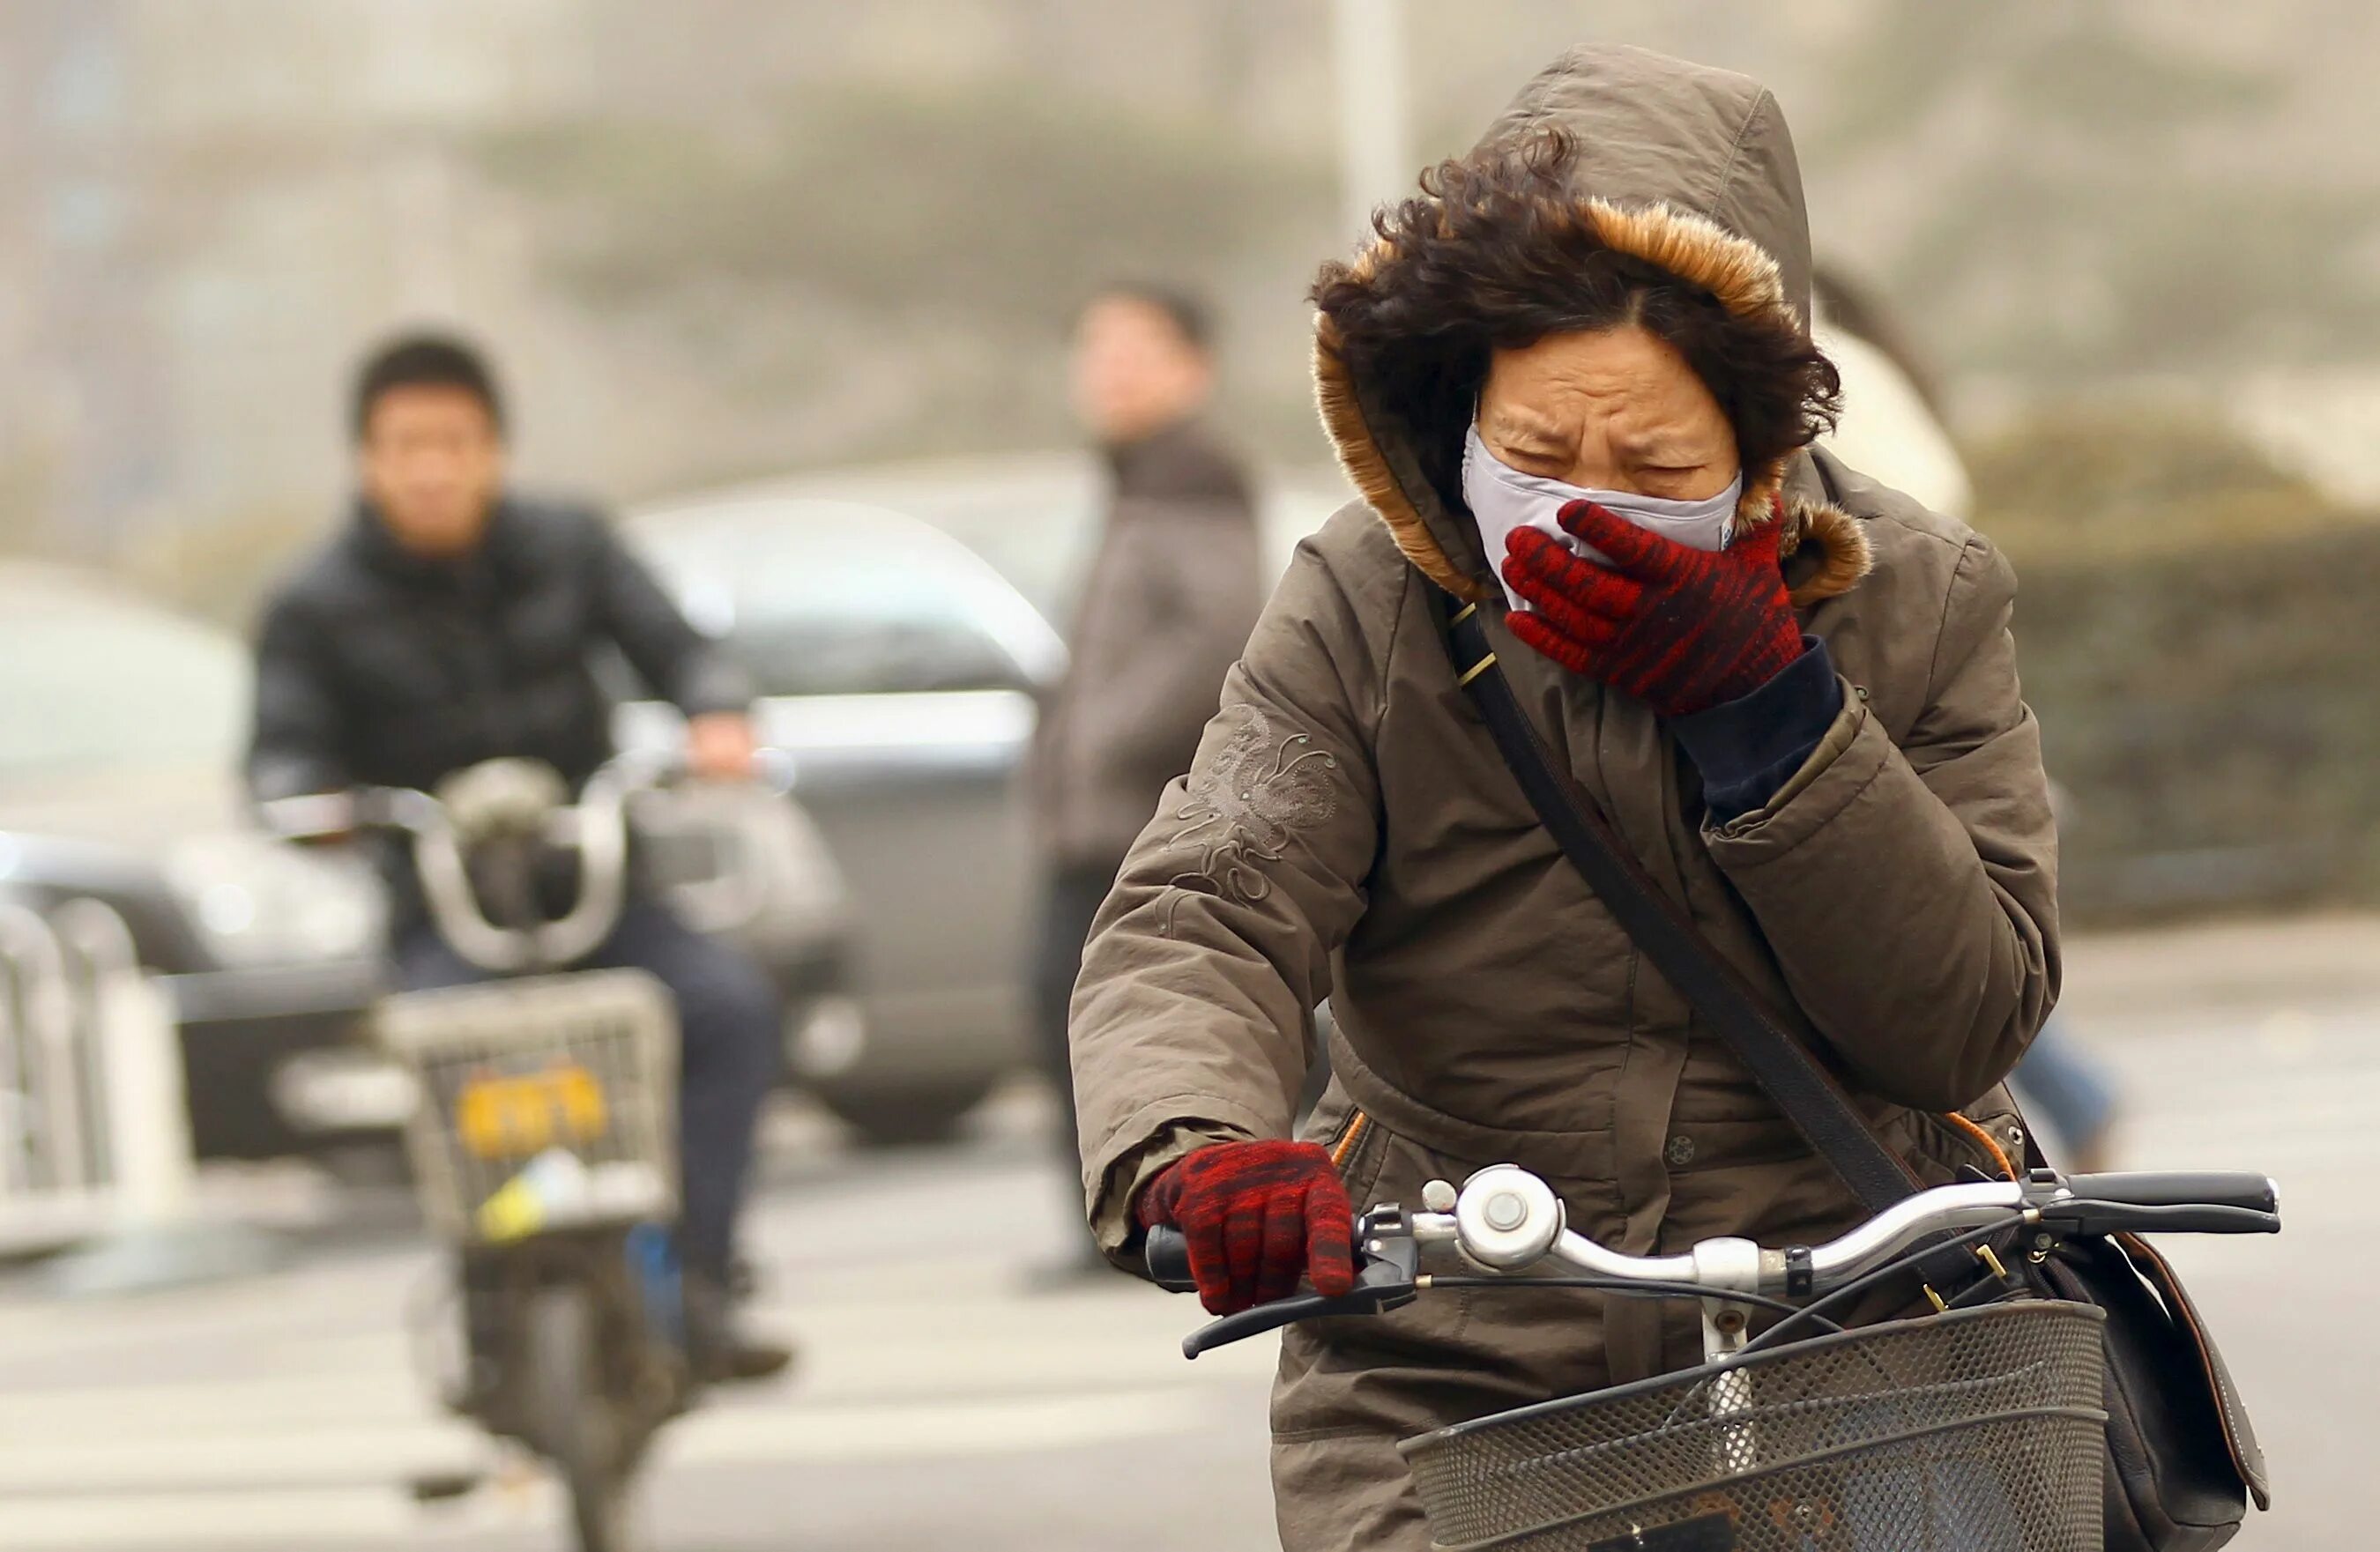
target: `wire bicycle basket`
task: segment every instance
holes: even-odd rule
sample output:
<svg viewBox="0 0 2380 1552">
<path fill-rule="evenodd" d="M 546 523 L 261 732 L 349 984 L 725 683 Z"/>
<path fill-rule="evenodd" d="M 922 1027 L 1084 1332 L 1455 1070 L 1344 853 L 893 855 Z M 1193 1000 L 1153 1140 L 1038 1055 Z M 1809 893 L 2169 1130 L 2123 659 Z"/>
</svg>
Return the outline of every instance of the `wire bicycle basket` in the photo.
<svg viewBox="0 0 2380 1552">
<path fill-rule="evenodd" d="M 572 973 L 395 995 L 383 1000 L 374 1014 L 379 1039 L 414 1073 L 420 1093 L 407 1129 L 407 1144 L 425 1216 L 438 1234 L 464 1243 L 501 1243 L 555 1230 L 674 1219 L 678 1202 L 675 1142 L 677 1034 L 674 1006 L 664 987 L 641 970 Z"/>
<path fill-rule="evenodd" d="M 2103 1312 L 2087 1304 L 2029 1300 L 1880 1325 L 1790 1344 L 1736 1361 L 1508 1412 L 1423 1435 L 1402 1445 L 1439 1548 L 1454 1552 L 2099 1552 L 2103 1499 Z"/>
</svg>

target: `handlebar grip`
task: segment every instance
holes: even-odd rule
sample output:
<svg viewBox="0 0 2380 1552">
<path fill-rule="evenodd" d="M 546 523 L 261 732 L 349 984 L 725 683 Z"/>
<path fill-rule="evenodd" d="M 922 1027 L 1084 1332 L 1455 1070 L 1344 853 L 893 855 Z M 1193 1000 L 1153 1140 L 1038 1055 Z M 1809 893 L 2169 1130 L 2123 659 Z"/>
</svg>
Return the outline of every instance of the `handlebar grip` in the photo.
<svg viewBox="0 0 2380 1552">
<path fill-rule="evenodd" d="M 2130 1171 L 2068 1176 L 2065 1183 L 2076 1198 L 2144 1207 L 2216 1207 L 2272 1215 L 2277 1213 L 2277 1187 L 2269 1177 L 2248 1171 Z"/>
<path fill-rule="evenodd" d="M 1318 1316 L 1377 1312 L 1384 1303 L 1381 1289 L 1365 1288 L 1337 1298 L 1305 1292 L 1216 1318 L 1184 1340 L 1182 1349 L 1185 1358 L 1195 1359 L 1205 1352 Z M 1177 1229 L 1159 1225 L 1147 1231 L 1143 1244 L 1144 1264 L 1149 1279 L 1172 1292 L 1196 1292 L 1185 1236 Z"/>
<path fill-rule="evenodd" d="M 2277 1189 L 2268 1176 L 2240 1171 L 2139 1171 L 2069 1176 L 2062 1181 L 2069 1197 L 2044 1209 L 2045 1217 L 2072 1232 L 2092 1237 L 2118 1232 L 2267 1233 L 2280 1231 Z"/>
<path fill-rule="evenodd" d="M 1170 1292 L 1193 1292 L 1197 1288 L 1191 1268 L 1185 1238 L 1179 1230 L 1161 1226 L 1149 1229 L 1146 1234 L 1143 1250 L 1147 1274 L 1151 1281 Z"/>
</svg>

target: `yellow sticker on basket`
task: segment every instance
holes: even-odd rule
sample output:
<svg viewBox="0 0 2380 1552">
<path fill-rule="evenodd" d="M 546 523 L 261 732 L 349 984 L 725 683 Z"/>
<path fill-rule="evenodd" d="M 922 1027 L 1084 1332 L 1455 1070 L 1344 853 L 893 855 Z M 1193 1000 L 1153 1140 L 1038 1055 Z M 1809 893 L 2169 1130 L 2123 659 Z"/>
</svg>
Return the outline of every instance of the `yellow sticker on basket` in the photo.
<svg viewBox="0 0 2380 1552">
<path fill-rule="evenodd" d="M 491 1242 L 503 1243 L 525 1237 L 542 1228 L 546 1216 L 545 1207 L 533 1184 L 523 1177 L 515 1178 L 482 1203 L 475 1218 L 481 1237 Z"/>
<path fill-rule="evenodd" d="M 576 1063 L 557 1063 L 540 1071 L 522 1074 L 477 1077 L 466 1084 L 455 1099 L 454 1115 L 456 1133 L 466 1149 L 477 1158 L 491 1159 L 527 1157 L 554 1146 L 588 1143 L 602 1135 L 609 1124 L 608 1107 L 601 1082 L 585 1067 Z"/>
</svg>

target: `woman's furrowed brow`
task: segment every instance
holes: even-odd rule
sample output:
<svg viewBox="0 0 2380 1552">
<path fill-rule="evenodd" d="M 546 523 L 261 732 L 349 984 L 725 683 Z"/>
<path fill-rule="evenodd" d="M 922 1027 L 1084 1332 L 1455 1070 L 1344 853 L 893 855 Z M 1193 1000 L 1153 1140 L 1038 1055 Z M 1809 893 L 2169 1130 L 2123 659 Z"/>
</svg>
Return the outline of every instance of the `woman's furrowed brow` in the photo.
<svg viewBox="0 0 2380 1552">
<path fill-rule="evenodd" d="M 1563 444 L 1564 439 L 1560 430 L 1548 420 L 1536 414 L 1504 409 L 1492 410 L 1484 418 L 1488 425 L 1500 440 L 1557 450 Z"/>
</svg>

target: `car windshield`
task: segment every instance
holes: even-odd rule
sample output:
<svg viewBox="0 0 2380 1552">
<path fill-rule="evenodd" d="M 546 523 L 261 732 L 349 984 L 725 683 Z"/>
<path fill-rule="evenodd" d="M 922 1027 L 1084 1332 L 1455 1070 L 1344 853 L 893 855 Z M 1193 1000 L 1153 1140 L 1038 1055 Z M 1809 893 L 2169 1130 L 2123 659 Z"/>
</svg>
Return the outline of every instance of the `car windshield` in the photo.
<svg viewBox="0 0 2380 1552">
<path fill-rule="evenodd" d="M 991 568 L 951 539 L 910 519 L 857 503 L 808 501 L 759 501 L 644 517 L 631 533 L 698 626 L 721 638 L 766 696 L 787 697 L 1028 688 L 1052 667 L 1060 648 L 1038 612 Z"/>
<path fill-rule="evenodd" d="M 131 600 L 76 587 L 11 576 L 0 583 L 0 774 L 18 777 L 156 765 L 204 764 L 227 767 L 235 758 L 247 719 L 250 675 L 246 655 L 236 640 L 199 624 Z"/>
</svg>

